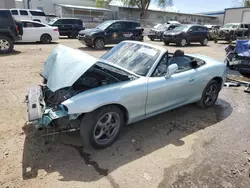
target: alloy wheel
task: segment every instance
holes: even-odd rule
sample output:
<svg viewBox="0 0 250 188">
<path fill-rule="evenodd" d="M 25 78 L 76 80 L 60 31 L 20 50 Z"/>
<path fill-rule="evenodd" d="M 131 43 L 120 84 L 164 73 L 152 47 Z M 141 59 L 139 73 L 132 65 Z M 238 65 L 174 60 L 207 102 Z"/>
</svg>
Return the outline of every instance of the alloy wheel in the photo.
<svg viewBox="0 0 250 188">
<path fill-rule="evenodd" d="M 109 142 L 117 135 L 120 125 L 120 119 L 118 114 L 114 112 L 109 112 L 100 117 L 95 126 L 93 134 L 94 134 L 94 140 L 99 144 L 105 144 Z"/>
<path fill-rule="evenodd" d="M 218 87 L 217 89 L 216 85 L 210 85 L 205 94 L 205 104 L 209 106 L 210 105 L 214 103 L 217 98 L 218 94 Z"/>
<path fill-rule="evenodd" d="M 0 50 L 5 51 L 9 49 L 10 48 L 10 44 L 7 40 L 3 39 L 0 39 Z"/>
</svg>

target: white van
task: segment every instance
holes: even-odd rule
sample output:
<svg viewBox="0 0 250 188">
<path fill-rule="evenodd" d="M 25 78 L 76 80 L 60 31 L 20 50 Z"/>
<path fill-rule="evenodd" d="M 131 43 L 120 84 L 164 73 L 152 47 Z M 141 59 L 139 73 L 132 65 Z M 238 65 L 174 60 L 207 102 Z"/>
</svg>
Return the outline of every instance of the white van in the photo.
<svg viewBox="0 0 250 188">
<path fill-rule="evenodd" d="M 25 9 L 10 9 L 11 12 L 14 18 L 18 20 L 31 20 L 40 22 L 44 23 L 48 23 L 46 19 L 46 15 L 43 11 L 39 10 Z"/>
</svg>

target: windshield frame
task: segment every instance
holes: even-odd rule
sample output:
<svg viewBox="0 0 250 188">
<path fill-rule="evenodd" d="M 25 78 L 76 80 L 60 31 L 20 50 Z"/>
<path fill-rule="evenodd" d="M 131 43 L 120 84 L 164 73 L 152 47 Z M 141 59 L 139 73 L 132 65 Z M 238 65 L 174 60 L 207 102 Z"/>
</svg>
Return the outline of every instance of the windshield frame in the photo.
<svg viewBox="0 0 250 188">
<path fill-rule="evenodd" d="M 122 42 L 115 46 L 126 44 L 136 44 L 141 46 L 141 50 L 144 46 L 144 48 L 151 48 L 151 49 L 156 51 L 155 57 L 152 58 L 152 62 L 153 62 L 148 70 L 143 75 L 138 73 L 139 72 L 134 72 L 134 71 L 127 68 L 123 67 L 119 64 L 113 63 L 111 60 L 107 59 L 102 58 L 110 52 L 111 54 L 112 52 L 112 51 L 115 47 L 113 48 L 102 56 L 100 58 L 102 62 L 110 64 L 112 66 L 117 67 L 117 68 L 125 71 L 131 74 L 135 75 L 139 77 L 151 77 L 149 76 L 153 73 L 152 72 L 157 65 L 162 56 L 162 54 L 165 54 L 166 52 L 161 50 L 152 46 L 141 44 L 135 42 L 131 42 L 125 41 L 127 42 Z"/>
</svg>

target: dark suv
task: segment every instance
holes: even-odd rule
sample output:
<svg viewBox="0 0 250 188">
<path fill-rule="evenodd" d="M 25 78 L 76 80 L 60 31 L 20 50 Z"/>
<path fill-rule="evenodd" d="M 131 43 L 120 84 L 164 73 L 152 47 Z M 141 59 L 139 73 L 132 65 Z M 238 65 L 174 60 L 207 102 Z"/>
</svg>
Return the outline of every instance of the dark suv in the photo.
<svg viewBox="0 0 250 188">
<path fill-rule="evenodd" d="M 202 44 L 200 45 L 206 46 L 208 42 L 209 38 L 209 35 L 208 28 L 204 26 L 198 25 L 184 25 L 177 27 L 171 31 L 168 31 L 164 32 L 163 37 L 164 44 L 167 45 L 170 43 L 174 43 L 178 45 L 183 47 L 193 42 L 198 42 Z"/>
<path fill-rule="evenodd" d="M 4 54 L 12 52 L 12 51 L 14 47 L 14 41 L 17 41 L 21 39 L 21 35 L 23 34 L 22 24 L 14 19 L 12 16 L 11 12 L 8 10 L 0 9 L 0 54 Z"/>
<path fill-rule="evenodd" d="M 93 29 L 89 29 L 82 31 L 79 32 L 78 39 L 81 43 L 85 44 L 86 46 L 93 47 L 96 49 L 102 49 L 106 46 L 104 45 L 113 44 L 117 44 L 122 41 L 127 40 L 135 40 L 142 41 L 143 39 L 143 28 L 141 28 L 140 23 L 132 21 L 114 20 L 110 21 L 108 21 L 104 22 Z"/>
<path fill-rule="evenodd" d="M 61 36 L 68 36 L 70 38 L 76 38 L 78 35 L 79 31 L 84 30 L 85 28 L 85 26 L 81 19 L 75 18 L 56 18 L 52 20 L 49 23 L 50 26 L 54 26 L 58 27 L 60 35 Z"/>
</svg>

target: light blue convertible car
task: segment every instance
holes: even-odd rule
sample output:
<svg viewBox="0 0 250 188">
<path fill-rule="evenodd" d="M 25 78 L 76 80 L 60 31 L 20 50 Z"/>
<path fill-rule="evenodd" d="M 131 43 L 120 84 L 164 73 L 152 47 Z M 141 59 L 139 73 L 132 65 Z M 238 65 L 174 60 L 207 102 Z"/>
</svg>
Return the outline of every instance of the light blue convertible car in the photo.
<svg viewBox="0 0 250 188">
<path fill-rule="evenodd" d="M 33 123 L 38 129 L 51 128 L 61 131 L 67 131 L 80 129 L 80 132 L 85 144 L 97 148 L 104 148 L 112 144 L 117 138 L 122 129 L 123 125 L 132 123 L 155 115 L 187 104 L 196 103 L 203 108 L 210 108 L 216 101 L 219 93 L 225 81 L 227 72 L 225 64 L 208 57 L 200 55 L 185 55 L 183 51 L 178 50 L 173 54 L 169 53 L 165 48 L 140 42 L 130 41 L 124 41 L 117 45 L 99 59 L 80 51 L 59 45 L 52 53 L 45 62 L 43 74 L 44 81 L 43 85 L 30 88 L 27 97 L 29 121 Z"/>
</svg>

